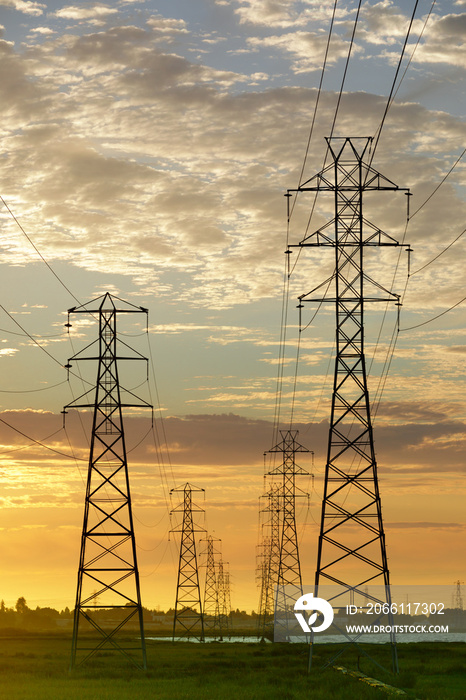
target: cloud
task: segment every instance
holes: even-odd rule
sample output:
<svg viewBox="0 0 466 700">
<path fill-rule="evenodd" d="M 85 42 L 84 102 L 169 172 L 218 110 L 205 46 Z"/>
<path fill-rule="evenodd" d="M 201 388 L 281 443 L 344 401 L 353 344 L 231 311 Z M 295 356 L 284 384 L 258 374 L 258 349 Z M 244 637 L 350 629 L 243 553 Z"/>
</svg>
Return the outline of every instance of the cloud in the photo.
<svg viewBox="0 0 466 700">
<path fill-rule="evenodd" d="M 28 0 L 0 0 L 0 6 L 2 6 L 14 9 L 24 14 L 34 16 L 41 16 L 47 8 L 46 4 L 35 2 Z"/>
<path fill-rule="evenodd" d="M 93 4 L 87 4 L 79 6 L 75 5 L 68 5 L 58 10 L 54 13 L 56 17 L 75 20 L 100 19 L 112 14 L 118 13 L 118 9 L 112 7 L 101 3 L 95 3 Z"/>
<path fill-rule="evenodd" d="M 250 89 L 247 75 L 213 68 L 160 49 L 156 29 L 178 32 L 184 26 L 158 17 L 144 27 L 120 25 L 101 30 L 47 37 L 23 56 L 4 42 L 1 85 L 5 157 L 0 164 L 1 178 L 8 184 L 4 195 L 51 260 L 66 260 L 81 268 L 130 276 L 145 292 L 173 296 L 175 288 L 171 276 L 183 270 L 186 276 L 176 287 L 177 298 L 191 305 L 219 308 L 248 304 L 253 299 L 275 298 L 281 293 L 284 216 L 283 193 L 297 178 L 317 90 L 293 87 Z M 417 203 L 432 191 L 446 169 L 445 154 L 456 149 L 463 129 L 459 119 L 412 104 L 394 104 L 377 153 L 377 167 L 402 186 L 412 186 Z M 426 206 L 411 222 L 410 234 L 416 257 L 438 242 L 438 231 L 459 229 L 462 223 L 457 171 L 435 196 L 435 207 Z M 346 92 L 341 100 L 339 127 L 344 134 L 356 121 L 363 133 L 374 133 L 386 102 L 376 95 Z M 457 258 L 447 284 L 439 273 L 411 278 L 409 291 L 414 306 L 434 282 L 439 292 L 428 304 L 448 304 L 462 286 L 462 269 Z M 323 161 L 327 125 L 333 116 L 337 94 L 323 92 L 305 175 L 312 176 Z M 372 222 L 402 232 L 404 207 L 387 196 L 371 215 Z M 2 221 L 11 239 L 9 263 L 20 264 L 31 257 L 26 241 L 17 239 L 14 222 L 3 213 Z M 289 240 L 299 241 L 308 218 L 310 199 L 302 195 L 294 213 Z M 322 51 L 322 37 L 298 32 L 294 60 L 304 60 L 310 45 Z M 332 217 L 332 199 L 321 197 L 314 217 L 316 227 Z M 310 285 L 308 273 L 298 266 L 292 279 L 299 294 Z M 379 274 L 388 269 L 382 257 L 373 269 Z M 332 259 L 318 263 L 324 275 Z"/>
<path fill-rule="evenodd" d="M 444 522 L 427 521 L 421 522 L 415 522 L 386 522 L 385 526 L 389 529 L 414 529 L 443 530 L 456 530 L 460 531 L 466 528 L 466 523 Z"/>
<path fill-rule="evenodd" d="M 31 29 L 31 34 L 49 35 L 54 34 L 55 34 L 55 31 L 48 27 L 37 27 Z"/>
<path fill-rule="evenodd" d="M 4 348 L 0 349 L 0 356 L 9 356 L 13 355 L 18 352 L 18 349 L 16 348 Z"/>
<path fill-rule="evenodd" d="M 234 10 L 239 18 L 240 24 L 249 24 L 275 28 L 288 28 L 306 25 L 310 20 L 325 19 L 330 18 L 331 12 L 331 3 L 320 3 L 315 0 L 304 0 L 300 2 L 293 0 L 283 0 L 279 3 L 275 0 L 235 0 L 239 6 Z"/>
<path fill-rule="evenodd" d="M 169 35 L 176 36 L 189 33 L 187 27 L 185 20 L 179 19 L 167 18 L 160 15 L 156 15 L 148 19 L 146 24 L 150 27 L 155 34 L 161 34 L 165 38 Z"/>
<path fill-rule="evenodd" d="M 457 354 L 466 354 L 466 345 L 461 345 L 459 346 L 452 346 L 445 348 L 446 352 Z"/>
<path fill-rule="evenodd" d="M 400 8 L 394 5 L 393 0 L 383 0 L 372 5 L 366 5 L 361 8 L 361 21 L 357 31 L 357 40 L 363 40 L 371 44 L 381 45 L 386 44 L 388 45 L 397 44 L 405 38 L 410 22 L 410 17 L 400 12 Z M 411 28 L 411 36 L 417 36 L 422 30 L 424 22 L 423 19 L 415 19 Z"/>
<path fill-rule="evenodd" d="M 294 59 L 291 66 L 295 73 L 320 70 L 324 59 L 327 43 L 327 37 L 321 34 L 303 31 L 294 32 L 262 38 L 254 37 L 247 40 L 252 47 L 274 47 L 287 54 L 291 54 Z M 340 58 L 346 58 L 350 46 L 349 42 L 334 35 L 331 42 L 328 61 L 329 65 L 336 63 Z M 353 54 L 361 53 L 363 49 L 359 46 L 353 46 Z"/>
<path fill-rule="evenodd" d="M 413 55 L 412 60 L 415 64 L 445 64 L 462 68 L 466 65 L 465 51 L 466 31 L 466 13 L 449 14 L 442 17 L 434 16 L 427 26 L 423 39 Z M 387 53 L 386 56 L 395 60 L 395 55 Z"/>
</svg>

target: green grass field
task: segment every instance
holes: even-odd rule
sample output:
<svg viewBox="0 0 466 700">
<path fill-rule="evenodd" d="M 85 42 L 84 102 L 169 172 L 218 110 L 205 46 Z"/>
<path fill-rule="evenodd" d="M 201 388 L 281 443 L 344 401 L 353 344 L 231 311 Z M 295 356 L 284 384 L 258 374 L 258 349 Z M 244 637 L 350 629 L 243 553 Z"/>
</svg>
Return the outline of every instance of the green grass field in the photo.
<svg viewBox="0 0 466 700">
<path fill-rule="evenodd" d="M 319 669 L 330 649 L 323 646 L 315 652 L 312 672 L 307 674 L 308 649 L 304 645 L 241 643 L 211 643 L 201 644 L 161 642 L 148 642 L 148 671 L 140 671 L 133 667 L 120 655 L 109 654 L 92 660 L 72 673 L 68 673 L 70 640 L 64 636 L 22 634 L 0 637 L 0 695 L 9 700 L 108 700 L 157 698 L 163 700 L 167 699 L 216 700 L 233 698 L 290 700 L 299 699 L 326 700 L 334 698 L 340 700 L 397 697 L 332 668 L 323 671 Z M 407 691 L 408 697 L 423 700 L 462 700 L 466 697 L 465 644 L 426 644 L 399 645 L 401 673 L 396 677 L 376 671 L 366 658 L 359 658 L 360 671 Z M 337 662 L 348 668 L 357 668 L 358 656 L 346 653 Z M 375 651 L 379 657 L 387 656 L 386 650 L 380 647 Z"/>
</svg>

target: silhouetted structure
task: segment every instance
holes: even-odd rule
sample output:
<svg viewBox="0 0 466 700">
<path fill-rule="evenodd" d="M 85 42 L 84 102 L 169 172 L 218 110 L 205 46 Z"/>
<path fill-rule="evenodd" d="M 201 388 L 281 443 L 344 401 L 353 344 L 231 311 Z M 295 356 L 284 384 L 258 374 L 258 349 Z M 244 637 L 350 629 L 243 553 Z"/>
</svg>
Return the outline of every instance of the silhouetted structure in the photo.
<svg viewBox="0 0 466 700">
<path fill-rule="evenodd" d="M 132 403 L 122 402 L 118 370 L 118 360 L 146 360 L 124 343 L 124 356 L 118 356 L 117 314 L 140 313 L 147 314 L 147 310 L 125 302 L 108 294 L 87 304 L 69 310 L 68 314 L 91 314 L 98 318 L 99 327 L 98 350 L 90 357 L 81 356 L 81 351 L 68 361 L 68 368 L 71 361 L 91 360 L 98 362 L 96 386 L 64 408 L 93 408 L 93 418 L 87 481 L 72 643 L 71 668 L 102 651 L 117 651 L 129 658 L 136 666 L 146 668 L 146 654 L 128 469 L 122 413 L 122 407 L 150 406 L 130 393 Z M 96 642 L 88 635 L 81 642 L 82 622 L 87 623 L 87 629 L 99 634 Z M 127 634 L 129 624 L 135 617 L 137 622 L 137 632 L 133 629 L 129 639 Z M 88 397 L 93 391 L 94 398 L 91 402 Z M 110 621 L 108 611 L 112 613 Z"/>
<path fill-rule="evenodd" d="M 282 460 L 279 466 L 268 472 L 268 476 L 281 476 L 281 487 L 279 493 L 280 515 L 280 540 L 278 572 L 275 605 L 275 619 L 274 640 L 279 641 L 287 641 L 289 634 L 290 611 L 294 621 L 293 609 L 295 601 L 303 594 L 300 559 L 296 523 L 296 497 L 309 495 L 302 492 L 298 494 L 296 487 L 296 476 L 303 476 L 311 474 L 296 464 L 296 453 L 306 453 L 310 451 L 297 442 L 298 431 L 280 431 L 282 441 L 268 452 L 282 454 Z"/>
<path fill-rule="evenodd" d="M 327 142 L 333 162 L 307 182 L 299 187 L 297 191 L 328 192 L 334 197 L 335 219 L 299 242 L 299 247 L 317 246 L 334 248 L 335 270 L 331 278 L 300 298 L 300 302 L 334 303 L 336 310 L 336 354 L 326 469 L 315 583 L 315 595 L 322 583 L 335 584 L 337 591 L 330 601 L 334 608 L 344 604 L 353 592 L 355 605 L 363 605 L 366 584 L 384 584 L 386 593 L 383 602 L 391 602 L 387 559 L 368 391 L 364 342 L 364 306 L 369 301 L 393 301 L 399 305 L 399 297 L 372 280 L 364 270 L 364 253 L 368 248 L 376 246 L 399 246 L 398 242 L 363 218 L 363 193 L 399 190 L 398 186 L 383 176 L 362 160 L 373 139 L 331 137 Z M 392 666 L 395 673 L 398 669 L 395 637 L 391 634 Z M 336 296 L 313 296 L 322 287 L 327 288 L 333 282 Z M 357 644 L 358 638 L 346 635 L 350 644 Z M 366 291 L 365 286 L 371 286 L 371 294 Z"/>
<path fill-rule="evenodd" d="M 209 534 L 206 539 L 207 546 L 206 557 L 206 573 L 204 593 L 204 604 L 203 608 L 204 620 L 204 627 L 205 631 L 220 632 L 219 590 L 218 585 L 215 557 L 214 541 L 221 541 L 216 538 Z"/>
<path fill-rule="evenodd" d="M 458 579 L 455 583 L 455 590 L 453 604 L 453 608 L 457 610 L 463 610 L 463 598 L 461 586 L 463 582 L 459 581 Z"/>
<path fill-rule="evenodd" d="M 228 564 L 221 559 L 218 564 L 218 572 L 217 579 L 219 602 L 219 625 L 221 638 L 224 636 L 230 636 L 231 630 L 231 625 L 230 614 L 231 610 L 230 593 L 230 587 L 229 574 L 226 567 Z"/>
<path fill-rule="evenodd" d="M 204 489 L 193 487 L 187 482 L 184 486 L 170 490 L 171 494 L 177 492 L 183 493 L 183 502 L 172 510 L 172 513 L 182 512 L 183 516 L 181 529 L 173 529 L 172 532 L 181 532 L 181 538 L 173 631 L 173 641 L 182 637 L 194 638 L 204 642 L 204 618 L 202 609 L 197 558 L 196 553 L 195 533 L 206 531 L 195 525 L 193 519 L 193 512 L 205 512 L 192 502 L 192 492 L 204 492 Z"/>
<path fill-rule="evenodd" d="M 262 542 L 259 547 L 257 571 L 260 589 L 259 611 L 257 632 L 259 637 L 264 637 L 266 631 L 271 630 L 273 623 L 275 592 L 278 581 L 278 576 L 280 557 L 280 496 L 281 488 L 279 484 L 272 484 L 268 492 L 261 497 L 267 500 L 267 506 L 260 512 L 269 514 L 269 518 L 263 525 L 264 534 Z"/>
</svg>

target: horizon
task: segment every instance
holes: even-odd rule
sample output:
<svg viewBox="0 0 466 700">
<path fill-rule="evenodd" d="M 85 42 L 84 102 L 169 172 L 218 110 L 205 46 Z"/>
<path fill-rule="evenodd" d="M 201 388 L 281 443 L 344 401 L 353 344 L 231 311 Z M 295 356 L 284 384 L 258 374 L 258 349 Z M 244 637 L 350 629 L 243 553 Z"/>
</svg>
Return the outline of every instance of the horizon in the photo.
<svg viewBox="0 0 466 700">
<path fill-rule="evenodd" d="M 122 384 L 156 407 L 155 433 L 151 432 L 151 413 L 130 409 L 124 415 L 143 606 L 168 608 L 175 599 L 178 546 L 170 531 L 170 490 L 189 481 L 204 489 L 207 531 L 222 540 L 222 554 L 230 570 L 232 607 L 249 610 L 257 609 L 256 546 L 260 542 L 259 499 L 264 492 L 264 455 L 275 443 L 276 430 L 292 425 L 313 456 L 300 455 L 300 465 L 315 474 L 297 485 L 311 497 L 297 507 L 303 581 L 314 577 L 329 423 L 335 320 L 333 307 L 296 309 L 300 297 L 324 282 L 334 270 L 331 253 L 304 250 L 284 256 L 285 249 L 332 220 L 333 197 L 303 193 L 293 200 L 289 226 L 284 194 L 320 171 L 327 155 L 325 136 L 376 135 L 373 167 L 413 196 L 398 192 L 367 194 L 364 211 L 368 221 L 402 243 L 398 249 L 367 252 L 366 271 L 377 283 L 402 295 L 402 309 L 366 307 L 366 348 L 383 514 L 392 584 L 433 584 L 466 579 L 464 560 L 466 411 L 463 358 L 466 352 L 464 299 L 465 105 L 465 1 L 420 2 L 398 79 L 393 82 L 413 8 L 404 0 L 361 5 L 356 34 L 351 38 L 357 7 L 351 0 L 338 5 L 325 73 L 321 73 L 334 3 L 288 0 L 279 6 L 248 0 L 186 1 L 121 0 L 116 4 L 0 0 L 2 123 L 0 264 L 3 282 L 0 346 L 1 562 L 0 599 L 13 600 L 15 590 L 28 601 L 74 607 L 88 456 L 89 413 L 70 411 L 63 428 L 61 409 L 95 382 L 95 365 L 68 376 L 66 362 L 97 338 L 93 319 L 75 318 L 67 329 L 67 310 L 107 292 L 149 310 L 148 328 L 138 320 L 121 320 L 121 338 L 149 359 L 149 381 L 143 367 L 121 367 Z M 394 101 L 385 115 L 391 86 Z"/>
</svg>

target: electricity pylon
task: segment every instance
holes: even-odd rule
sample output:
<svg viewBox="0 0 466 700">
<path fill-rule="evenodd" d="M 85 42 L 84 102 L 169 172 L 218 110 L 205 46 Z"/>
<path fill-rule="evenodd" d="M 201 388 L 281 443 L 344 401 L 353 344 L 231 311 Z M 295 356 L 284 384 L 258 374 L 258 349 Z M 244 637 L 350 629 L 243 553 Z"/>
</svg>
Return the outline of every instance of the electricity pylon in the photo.
<svg viewBox="0 0 466 700">
<path fill-rule="evenodd" d="M 206 538 L 207 545 L 206 570 L 203 613 L 204 617 L 204 626 L 205 630 L 216 631 L 220 629 L 219 595 L 215 556 L 214 541 L 222 541 L 209 534 Z"/>
<path fill-rule="evenodd" d="M 130 304 L 108 294 L 81 306 L 70 309 L 69 314 L 91 314 L 99 319 L 98 353 L 86 358 L 79 352 L 67 362 L 86 360 L 98 361 L 96 386 L 63 409 L 93 407 L 93 418 L 87 481 L 72 642 L 71 669 L 102 651 L 116 651 L 126 655 L 137 667 L 146 668 L 146 656 L 140 588 L 122 412 L 123 407 L 150 406 L 130 392 L 132 403 L 122 402 L 118 370 L 118 360 L 147 360 L 130 348 L 124 342 L 125 354 L 118 356 L 117 315 L 132 313 L 147 313 L 147 309 Z M 97 633 L 97 640 L 87 634 L 86 639 L 81 639 L 81 623 L 87 623 L 87 629 Z M 138 634 L 134 631 L 133 617 L 137 620 Z M 93 402 L 89 401 L 91 392 L 95 392 Z M 129 627 L 133 628 L 129 636 Z"/>
<path fill-rule="evenodd" d="M 465 582 L 458 580 L 454 582 L 456 587 L 454 596 L 452 597 L 454 598 L 453 603 L 453 607 L 458 610 L 463 610 L 463 597 L 462 593 L 461 584 Z"/>
<path fill-rule="evenodd" d="M 224 572 L 224 602 L 228 623 L 228 632 L 230 637 L 232 629 L 232 625 L 231 610 L 232 612 L 231 603 L 231 593 L 230 576 L 230 572 L 227 568 Z"/>
<path fill-rule="evenodd" d="M 219 622 L 221 639 L 224 634 L 229 635 L 231 626 L 230 615 L 231 610 L 230 593 L 229 574 L 226 569 L 225 563 L 222 558 L 218 563 L 218 572 L 217 579 L 219 603 Z"/>
<path fill-rule="evenodd" d="M 195 538 L 195 532 L 206 532 L 203 528 L 196 526 L 193 520 L 193 512 L 203 512 L 205 511 L 192 503 L 192 492 L 204 492 L 203 488 L 197 488 L 187 483 L 183 486 L 175 489 L 171 489 L 170 494 L 177 492 L 183 492 L 183 502 L 172 510 L 172 513 L 183 512 L 183 519 L 181 529 L 174 529 L 170 532 L 181 532 L 181 538 L 175 608 L 173 627 L 173 641 L 185 637 L 204 641 L 204 619 L 201 600 Z"/>
<path fill-rule="evenodd" d="M 279 641 L 288 639 L 290 632 L 290 621 L 292 628 L 296 626 L 293 612 L 294 604 L 299 597 L 303 594 L 301 568 L 296 523 L 296 497 L 309 495 L 302 492 L 298 494 L 296 486 L 296 476 L 311 475 L 301 467 L 296 464 L 296 453 L 306 453 L 310 451 L 297 442 L 298 430 L 279 431 L 282 438 L 281 442 L 271 449 L 269 453 L 281 453 L 283 456 L 281 464 L 268 472 L 268 476 L 281 476 L 280 503 L 281 524 L 278 572 L 275 605 L 275 621 L 274 640 Z"/>
<path fill-rule="evenodd" d="M 271 514 L 263 526 L 268 535 L 264 537 L 260 546 L 263 551 L 259 556 L 259 562 L 258 569 L 260 585 L 260 592 L 258 626 L 258 636 L 263 638 L 267 629 L 273 622 L 275 591 L 278 580 L 278 574 L 280 558 L 280 496 L 281 488 L 279 484 L 272 484 L 269 490 L 262 498 L 267 499 L 267 505 L 261 512 Z"/>
<path fill-rule="evenodd" d="M 352 593 L 356 605 L 362 608 L 367 584 L 380 584 L 384 592 L 379 597 L 369 596 L 373 602 L 391 603 L 388 567 L 369 399 L 364 342 L 364 306 L 366 302 L 379 301 L 400 303 L 399 296 L 387 290 L 370 278 L 364 270 L 364 253 L 367 248 L 375 246 L 398 246 L 398 242 L 363 218 L 363 193 L 374 191 L 403 191 L 398 186 L 363 161 L 372 138 L 343 138 L 331 137 L 327 142 L 333 162 L 300 187 L 297 191 L 330 192 L 334 197 L 335 219 L 299 242 L 299 247 L 320 246 L 333 248 L 335 252 L 335 270 L 331 279 L 299 298 L 301 302 L 334 303 L 336 310 L 336 354 L 327 458 L 315 582 L 315 596 L 321 583 L 335 584 L 337 592 L 329 599 L 334 608 L 341 607 Z M 335 297 L 308 298 L 322 287 L 326 287 L 333 281 L 335 289 Z M 398 668 L 395 635 L 391 633 L 392 671 L 397 672 Z M 345 634 L 350 645 L 358 645 L 358 637 Z M 379 294 L 365 292 L 366 285 Z"/>
</svg>

